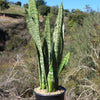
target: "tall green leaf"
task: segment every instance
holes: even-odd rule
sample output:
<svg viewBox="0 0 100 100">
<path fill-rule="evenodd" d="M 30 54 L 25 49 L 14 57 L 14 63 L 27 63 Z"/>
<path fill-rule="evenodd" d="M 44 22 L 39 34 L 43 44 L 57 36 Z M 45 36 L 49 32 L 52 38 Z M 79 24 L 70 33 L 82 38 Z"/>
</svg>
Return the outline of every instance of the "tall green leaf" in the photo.
<svg viewBox="0 0 100 100">
<path fill-rule="evenodd" d="M 56 23 L 54 29 L 53 37 L 54 49 L 55 55 L 57 60 L 59 47 L 60 38 L 60 34 L 62 29 L 63 17 L 63 7 L 62 3 L 61 3 L 58 14 L 56 21 Z"/>
<path fill-rule="evenodd" d="M 41 41 L 40 36 L 39 25 L 38 12 L 36 7 L 36 3 L 35 0 L 29 0 L 29 6 L 30 4 L 29 9 L 29 16 L 28 13 L 26 17 L 28 18 L 26 18 L 27 24 L 29 31 L 29 32 L 34 40 L 36 45 L 38 55 L 39 63 L 39 67 L 40 79 L 41 77 L 40 82 L 41 82 L 40 85 L 42 86 L 40 86 L 43 90 L 45 87 L 46 77 L 45 73 L 44 60 L 42 49 Z"/>
<path fill-rule="evenodd" d="M 61 38 L 62 39 L 61 37 L 62 35 L 61 36 L 62 32 L 63 16 L 63 7 L 62 3 L 61 3 L 58 13 L 58 14 L 55 25 L 53 35 L 53 45 L 52 43 L 53 47 L 52 55 L 53 59 L 53 65 L 54 73 L 55 85 L 55 89 L 57 89 L 58 85 L 58 79 L 57 75 L 60 62 L 61 62 L 62 57 L 61 54 L 62 42 Z"/>
<path fill-rule="evenodd" d="M 29 30 L 30 36 L 31 34 L 33 39 L 35 38 L 33 33 L 34 30 L 32 30 L 28 27 L 33 27 L 30 25 L 35 25 L 34 21 L 33 20 L 30 18 L 29 17 L 27 10 L 25 9 L 26 14 L 26 18 L 27 26 Z M 38 67 L 39 73 L 40 85 L 41 88 L 42 86 L 42 77 L 41 68 L 40 59 L 40 55 L 36 42 L 35 44 L 38 56 L 38 61 L 39 69 Z M 33 21 L 33 22 L 30 23 L 30 21 Z M 35 29 L 35 26 L 32 28 Z M 32 34 L 33 34 L 33 35 L 32 35 Z"/>
<path fill-rule="evenodd" d="M 50 62 L 51 58 L 51 38 L 50 27 L 50 23 L 49 14 L 48 14 L 45 25 L 45 32 L 44 30 L 45 34 L 45 39 L 47 44 L 48 52 L 48 61 L 50 67 L 51 60 Z"/>
<path fill-rule="evenodd" d="M 60 36 L 60 40 L 59 44 L 58 57 L 57 62 L 58 60 L 58 67 L 60 65 L 62 58 L 64 46 L 64 24 L 63 22 L 61 31 Z"/>
<path fill-rule="evenodd" d="M 51 39 L 50 28 L 50 24 L 49 13 L 46 19 L 45 26 L 44 34 L 44 38 L 43 47 L 42 46 L 43 49 L 44 61 L 46 73 L 46 78 L 47 78 L 49 70 L 49 68 L 51 61 Z"/>
<path fill-rule="evenodd" d="M 68 52 L 64 58 L 62 60 L 58 70 L 58 78 L 60 74 L 63 69 L 68 63 L 68 61 L 70 56 L 70 52 Z"/>
<path fill-rule="evenodd" d="M 39 24 L 39 20 L 38 11 L 36 7 L 36 1 L 34 0 L 29 0 L 29 15 L 32 19 L 33 17 L 34 22 L 36 26 L 37 32 L 37 34 L 40 34 L 40 30 L 38 29 L 40 29 Z"/>
<path fill-rule="evenodd" d="M 45 77 L 46 75 L 45 74 L 44 61 L 42 50 L 40 37 L 38 33 L 37 35 L 36 29 L 35 26 L 36 27 L 34 22 L 33 22 L 32 18 L 26 18 L 28 19 L 27 22 L 28 27 L 29 31 L 29 32 L 34 40 L 37 48 L 37 50 L 39 53 L 38 52 L 39 58 L 39 62 L 41 69 L 41 74 L 40 75 L 42 76 L 40 76 L 42 79 L 42 84 L 41 88 L 45 88 Z M 34 26 L 35 27 L 33 27 L 33 26 Z M 39 70 L 40 70 L 40 69 L 39 68 Z"/>
<path fill-rule="evenodd" d="M 48 92 L 52 92 L 54 89 L 54 75 L 52 63 L 51 64 L 49 68 L 49 71 L 47 80 L 48 84 L 48 89 L 47 87 L 48 91 Z"/>
</svg>

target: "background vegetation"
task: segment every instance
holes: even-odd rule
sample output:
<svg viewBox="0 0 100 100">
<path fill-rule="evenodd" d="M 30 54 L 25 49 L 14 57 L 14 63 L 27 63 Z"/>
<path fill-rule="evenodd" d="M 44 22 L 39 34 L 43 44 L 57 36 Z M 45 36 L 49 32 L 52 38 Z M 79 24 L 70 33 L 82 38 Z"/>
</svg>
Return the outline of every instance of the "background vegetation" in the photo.
<svg viewBox="0 0 100 100">
<path fill-rule="evenodd" d="M 66 87 L 67 90 L 66 95 L 66 100 L 68 99 L 77 100 L 100 100 L 100 46 L 100 13 L 92 10 L 91 9 L 87 4 L 85 13 L 78 9 L 72 9 L 74 10 L 70 11 L 67 9 L 64 10 L 65 33 L 65 43 L 64 54 L 62 55 L 65 55 L 66 51 L 70 51 L 71 53 L 70 61 L 69 62 L 68 67 L 65 68 L 60 77 L 60 84 Z M 8 4 L 9 8 L 1 10 L 0 13 L 0 99 L 3 98 L 10 100 L 12 97 L 17 99 L 19 98 L 22 100 L 27 100 L 27 98 L 30 98 L 30 100 L 33 98 L 33 88 L 38 86 L 39 81 L 38 83 L 37 59 L 36 52 L 33 40 L 30 37 L 26 28 L 24 8 L 19 5 L 17 5 L 13 2 L 9 2 Z M 45 18 L 45 17 L 49 11 L 51 15 L 50 17 L 51 21 L 51 32 L 53 32 L 53 29 L 56 17 L 57 16 L 58 6 L 50 7 L 46 6 L 46 2 L 38 5 L 38 9 L 41 9 L 42 6 L 46 10 L 39 10 L 40 18 L 40 28 L 42 33 L 41 37 L 45 36 L 43 34 Z M 26 6 L 24 5 L 25 8 L 29 8 L 27 3 Z M 1 16 L 3 15 L 4 13 L 6 17 Z M 1 5 L 1 0 L 0 3 Z"/>
</svg>

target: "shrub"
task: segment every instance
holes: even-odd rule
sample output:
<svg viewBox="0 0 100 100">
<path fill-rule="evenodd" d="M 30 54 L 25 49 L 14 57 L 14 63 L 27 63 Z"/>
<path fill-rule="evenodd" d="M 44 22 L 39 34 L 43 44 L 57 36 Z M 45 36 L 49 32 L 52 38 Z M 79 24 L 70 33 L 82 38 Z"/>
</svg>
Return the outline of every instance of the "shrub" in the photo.
<svg viewBox="0 0 100 100">
<path fill-rule="evenodd" d="M 40 14 L 44 16 L 46 16 L 49 12 L 50 14 L 50 7 L 44 5 L 40 5 L 38 8 Z"/>
</svg>

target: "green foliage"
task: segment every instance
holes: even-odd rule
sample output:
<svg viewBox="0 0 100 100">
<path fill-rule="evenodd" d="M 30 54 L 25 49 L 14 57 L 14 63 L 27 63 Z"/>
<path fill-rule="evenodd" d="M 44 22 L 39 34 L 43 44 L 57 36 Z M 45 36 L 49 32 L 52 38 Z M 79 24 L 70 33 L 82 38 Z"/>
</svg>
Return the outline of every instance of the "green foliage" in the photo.
<svg viewBox="0 0 100 100">
<path fill-rule="evenodd" d="M 56 21 L 53 34 L 53 36 L 51 39 L 50 24 L 49 15 L 47 16 L 45 24 L 44 36 L 44 40 L 43 44 L 42 44 L 40 36 L 40 30 L 38 17 L 38 10 L 37 12 L 36 4 L 35 0 L 29 0 L 29 14 L 26 10 L 26 19 L 29 31 L 29 32 L 34 40 L 36 47 L 38 56 L 39 70 L 40 85 L 41 89 L 45 89 L 46 88 L 48 92 L 51 92 L 57 89 L 58 87 L 58 79 L 61 72 L 66 65 L 67 65 L 70 54 L 70 53 L 67 54 L 63 60 L 62 59 L 63 50 L 64 46 L 64 31 L 63 14 L 63 6 L 61 3 Z"/>
<path fill-rule="evenodd" d="M 24 7 L 21 7 L 17 5 L 8 3 L 9 7 L 9 8 L 2 11 L 0 11 L 0 13 L 11 14 L 17 15 L 16 14 L 18 15 L 25 16 L 25 12 Z M 15 15 L 15 17 L 16 17 L 16 16 Z"/>
<path fill-rule="evenodd" d="M 100 79 L 100 13 L 98 12 L 99 13 L 85 14 L 88 16 L 84 18 L 83 23 L 82 25 L 78 25 L 74 26 L 74 32 L 70 32 L 70 34 L 69 35 L 66 31 L 65 42 L 65 46 L 64 51 L 70 51 L 71 53 L 69 64 L 68 66 L 70 67 L 66 68 L 62 73 L 61 78 L 64 77 L 62 80 L 64 80 L 64 83 L 62 83 L 63 86 L 64 84 L 67 89 L 67 92 L 69 96 L 70 96 L 74 94 L 76 98 L 80 96 L 80 98 L 77 98 L 81 100 L 81 99 L 85 100 L 85 96 L 91 95 L 88 97 L 97 98 L 98 98 L 97 95 L 99 96 L 100 94 L 100 92 L 97 92 L 99 87 Z M 86 92 L 82 95 L 80 95 L 84 92 L 82 91 L 86 91 L 90 90 L 92 91 L 88 93 Z M 91 99 L 92 98 L 88 99 L 91 100 Z M 64 54 L 65 56 L 65 53 Z M 98 88 L 95 88 L 96 87 Z M 85 95 L 86 94 L 88 95 Z M 82 97 L 84 98 L 81 98 Z"/>
<path fill-rule="evenodd" d="M 96 48 L 99 48 L 100 42 L 100 35 L 99 37 L 100 32 L 99 27 L 100 27 L 99 25 L 100 19 L 99 21 L 100 14 L 98 13 L 97 13 L 93 15 L 90 15 L 85 19 L 82 27 L 80 25 L 79 30 L 76 26 L 76 30 L 73 36 L 73 38 L 75 41 L 74 40 L 75 45 L 77 45 L 76 47 L 73 45 L 75 48 L 78 54 L 79 51 L 81 53 L 78 55 L 83 56 L 82 58 L 87 60 L 88 57 L 89 59 L 88 59 L 90 62 L 90 57 L 92 59 L 94 63 L 93 65 L 92 63 L 93 67 L 95 63 L 95 67 L 96 66 L 99 66 L 98 63 L 97 59 L 98 61 L 99 59 L 99 55 L 98 50 L 100 50 Z M 77 46 L 77 50 L 76 48 Z"/>
<path fill-rule="evenodd" d="M 40 5 L 38 8 L 38 10 L 41 16 L 42 15 L 43 16 L 48 14 L 49 12 L 50 14 L 50 7 L 44 5 Z"/>
<path fill-rule="evenodd" d="M 7 4 L 6 0 L 1 0 L 0 3 L 0 9 L 1 11 L 9 8 L 8 3 Z"/>
<path fill-rule="evenodd" d="M 86 14 L 81 12 L 82 11 L 75 10 L 75 14 L 70 14 L 68 17 L 68 22 L 72 22 L 73 23 L 72 26 L 76 23 L 80 25 L 84 24 L 83 23 L 83 21 L 86 16 Z"/>
<path fill-rule="evenodd" d="M 54 7 L 51 7 L 50 11 L 51 15 L 54 14 L 52 15 L 57 15 L 58 13 L 58 6 L 53 6 Z"/>
<path fill-rule="evenodd" d="M 58 78 L 63 68 L 63 66 L 66 66 L 68 62 L 70 54 L 69 52 L 63 59 L 59 67 L 58 72 Z"/>
<path fill-rule="evenodd" d="M 91 7 L 88 5 L 87 4 L 85 8 L 87 12 L 88 14 L 91 10 Z"/>
<path fill-rule="evenodd" d="M 83 85 L 83 87 L 88 86 L 86 87 L 90 86 L 89 82 L 94 82 L 91 84 L 95 84 L 97 87 L 97 88 L 99 87 L 98 82 L 100 82 L 100 13 L 95 13 L 97 14 L 90 15 L 85 19 L 82 26 L 77 26 L 75 27 L 75 31 L 71 34 L 72 38 L 71 36 L 70 40 L 69 44 L 70 42 L 69 48 L 70 46 L 71 54 L 72 54 L 70 58 L 71 59 L 70 62 L 70 66 L 76 67 L 76 69 L 78 65 L 79 67 L 83 66 L 83 67 L 85 66 L 84 70 L 80 69 L 78 74 L 77 72 L 77 76 L 73 79 L 76 80 L 79 82 L 79 85 Z M 78 94 L 79 96 L 82 91 L 81 87 L 78 88 L 81 89 L 81 92 Z M 85 83 L 84 84 L 84 78 L 86 79 Z M 86 89 L 88 88 L 84 88 L 84 90 Z M 72 75 L 75 76 L 75 75 L 76 74 Z M 83 80 L 83 81 L 79 81 L 82 80 Z M 95 91 L 97 91 L 96 89 Z M 94 70 L 91 70 L 92 69 Z M 94 97 L 94 94 L 93 95 Z"/>
<path fill-rule="evenodd" d="M 28 8 L 28 4 L 24 4 L 23 6 L 24 8 Z"/>
<path fill-rule="evenodd" d="M 73 32 L 74 32 L 75 28 L 74 26 L 77 25 L 83 25 L 83 22 L 86 17 L 87 17 L 87 13 L 85 13 L 81 11 L 78 9 L 75 10 L 75 8 L 73 12 L 72 10 L 72 13 L 68 14 L 68 18 L 67 22 L 69 27 L 70 27 L 70 31 Z"/>
<path fill-rule="evenodd" d="M 64 15 L 67 16 L 69 15 L 70 11 L 68 9 L 64 9 Z"/>
<path fill-rule="evenodd" d="M 36 4 L 37 8 L 42 5 L 46 5 L 46 2 L 43 0 L 36 0 Z"/>
<path fill-rule="evenodd" d="M 14 4 L 21 6 L 21 3 L 22 2 L 18 1 Z"/>
</svg>

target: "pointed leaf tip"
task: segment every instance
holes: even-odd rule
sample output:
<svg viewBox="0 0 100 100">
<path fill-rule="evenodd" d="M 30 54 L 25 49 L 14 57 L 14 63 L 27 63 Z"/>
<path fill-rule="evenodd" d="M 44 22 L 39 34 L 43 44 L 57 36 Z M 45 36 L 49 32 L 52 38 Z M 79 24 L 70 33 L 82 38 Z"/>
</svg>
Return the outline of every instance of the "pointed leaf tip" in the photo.
<svg viewBox="0 0 100 100">
<path fill-rule="evenodd" d="M 61 1 L 60 8 L 63 8 L 63 3 Z"/>
<path fill-rule="evenodd" d="M 66 58 L 65 67 L 68 63 L 68 61 L 70 56 L 70 52 L 68 52 L 66 56 Z"/>
<path fill-rule="evenodd" d="M 68 63 L 70 55 L 70 52 L 68 52 L 64 58 L 63 58 L 59 67 L 58 74 L 58 78 L 60 74 L 63 69 Z"/>
</svg>

